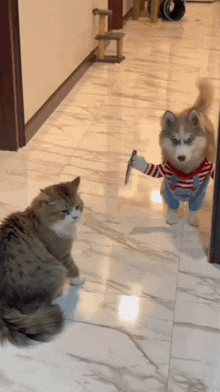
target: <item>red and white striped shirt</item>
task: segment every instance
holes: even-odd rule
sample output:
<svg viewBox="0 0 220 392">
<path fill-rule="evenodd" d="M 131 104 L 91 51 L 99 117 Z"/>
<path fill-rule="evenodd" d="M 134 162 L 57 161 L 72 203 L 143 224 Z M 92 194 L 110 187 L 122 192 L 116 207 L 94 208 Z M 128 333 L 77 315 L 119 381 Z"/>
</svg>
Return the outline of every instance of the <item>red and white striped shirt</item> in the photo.
<svg viewBox="0 0 220 392">
<path fill-rule="evenodd" d="M 144 173 L 144 174 L 152 176 L 157 178 L 164 177 L 171 183 L 171 179 L 174 173 L 178 177 L 178 181 L 176 184 L 175 188 L 184 189 L 189 189 L 193 188 L 193 179 L 195 176 L 199 176 L 199 185 L 201 185 L 209 174 L 213 180 L 214 176 L 214 172 L 213 163 L 205 159 L 202 165 L 197 169 L 193 172 L 189 173 L 185 173 L 179 170 L 172 166 L 170 162 L 166 158 L 163 163 L 159 165 L 149 164 L 147 168 Z"/>
</svg>

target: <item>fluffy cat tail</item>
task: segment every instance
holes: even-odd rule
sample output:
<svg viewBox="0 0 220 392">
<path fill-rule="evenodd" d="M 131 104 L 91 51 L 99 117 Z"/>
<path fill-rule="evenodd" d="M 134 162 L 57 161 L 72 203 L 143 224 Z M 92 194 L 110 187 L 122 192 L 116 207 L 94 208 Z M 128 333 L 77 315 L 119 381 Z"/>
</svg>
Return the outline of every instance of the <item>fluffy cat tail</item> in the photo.
<svg viewBox="0 0 220 392">
<path fill-rule="evenodd" d="M 197 86 L 199 90 L 199 97 L 198 97 L 196 102 L 194 105 L 194 107 L 201 111 L 202 113 L 206 114 L 212 103 L 213 99 L 213 87 L 210 81 L 209 80 L 204 78 L 205 79 L 199 79 L 197 83 Z"/>
<path fill-rule="evenodd" d="M 4 309 L 0 321 L 0 341 L 3 342 L 9 340 L 12 344 L 21 345 L 27 345 L 31 344 L 31 340 L 40 341 L 47 341 L 62 330 L 64 320 L 62 312 L 58 305 L 51 304 L 50 306 L 43 306 L 38 308 L 34 313 L 26 314 L 22 314 L 19 310 L 12 308 Z"/>
</svg>

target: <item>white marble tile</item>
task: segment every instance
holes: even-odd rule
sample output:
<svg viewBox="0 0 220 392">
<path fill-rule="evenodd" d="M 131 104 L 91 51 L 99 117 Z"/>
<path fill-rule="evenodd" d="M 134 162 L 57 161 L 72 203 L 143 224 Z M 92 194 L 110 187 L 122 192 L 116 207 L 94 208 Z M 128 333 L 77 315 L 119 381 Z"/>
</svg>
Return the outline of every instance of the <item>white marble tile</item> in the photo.
<svg viewBox="0 0 220 392">
<path fill-rule="evenodd" d="M 220 373 L 219 366 L 220 362 L 219 337 L 219 333 L 220 309 L 219 304 L 208 304 L 193 302 L 187 302 L 177 301 L 175 312 L 175 318 L 173 328 L 172 348 L 171 353 L 169 379 L 169 383 L 168 390 L 174 392 L 185 392 L 192 391 L 215 392 L 219 391 L 220 383 Z"/>
<path fill-rule="evenodd" d="M 182 301 L 191 302 L 189 301 L 208 303 L 219 303 L 220 281 L 220 269 L 218 265 L 212 264 L 209 263 L 208 253 L 208 249 L 210 242 L 211 210 L 207 213 L 208 217 L 209 226 L 202 226 L 202 218 L 204 218 L 204 212 L 201 212 L 201 226 L 199 229 L 191 228 L 186 225 L 183 226 L 183 235 L 181 243 L 181 251 L 179 269 L 178 278 L 177 299 Z"/>
<path fill-rule="evenodd" d="M 149 297 L 156 297 L 165 299 L 174 300 L 175 296 L 181 234 L 181 223 L 174 228 L 167 225 L 164 221 L 164 217 L 157 213 L 153 214 L 139 210 L 131 209 L 112 214 L 114 215 L 99 212 L 85 211 L 81 223 L 78 228 L 78 233 L 77 240 L 73 249 L 73 255 L 82 273 L 86 278 L 85 290 L 101 291 L 128 294 Z"/>
<path fill-rule="evenodd" d="M 83 292 L 77 293 L 73 287 L 65 298 L 58 301 L 65 310 L 66 317 L 76 321 L 67 323 L 63 333 L 50 343 L 42 344 L 37 344 L 32 347 L 19 349 L 8 344 L 2 349 L 1 354 L 5 357 L 1 364 L 2 380 L 0 377 L 0 386 L 3 388 L 8 386 L 12 392 L 16 388 L 21 390 L 46 391 L 49 386 L 54 390 L 91 392 L 102 391 L 114 391 L 143 392 L 147 390 L 154 391 L 166 391 L 170 350 L 170 344 L 172 333 L 172 310 L 167 306 L 166 301 L 160 303 L 155 300 L 145 299 L 129 296 L 118 296 L 106 293 L 100 294 Z M 79 294 L 79 301 L 77 306 L 76 298 Z"/>
<path fill-rule="evenodd" d="M 219 269 L 215 266 L 210 266 L 210 272 L 213 272 L 213 275 L 203 273 L 197 272 L 189 272 L 187 271 L 183 272 L 179 272 L 178 277 L 178 282 L 177 299 L 183 301 L 190 302 L 192 301 L 205 303 L 209 303 L 211 304 L 220 302 L 220 273 Z"/>
<path fill-rule="evenodd" d="M 124 181 L 127 162 L 134 148 L 149 161 L 156 164 L 161 162 L 161 154 L 158 142 L 161 116 L 165 110 L 179 111 L 192 105 L 197 97 L 196 81 L 198 76 L 208 77 L 212 80 L 215 91 L 215 98 L 210 111 L 210 117 L 217 130 L 220 90 L 220 30 L 219 26 L 220 2 L 210 4 L 186 3 L 186 14 L 182 21 L 176 23 L 160 21 L 157 25 L 151 25 L 145 15 L 137 21 L 129 20 L 125 25 L 124 51 L 126 58 L 120 65 L 95 63 L 88 71 L 44 124 L 27 146 L 16 153 L 0 152 L 0 218 L 17 209 L 24 209 L 42 187 L 81 175 L 81 195 L 85 203 L 85 209 L 72 254 L 86 281 L 82 288 L 72 288 L 67 296 L 59 300 L 66 316 L 66 328 L 54 341 L 23 349 L 6 345 L 0 351 L 0 391 L 15 391 L 134 392 L 180 392 L 219 391 L 219 311 L 220 269 L 207 263 L 207 249 L 209 245 L 213 194 L 213 183 L 210 182 L 205 203 L 199 214 L 199 228 L 191 228 L 186 221 L 187 206 L 181 205 L 179 224 L 171 227 L 165 223 L 165 208 L 158 198 L 162 179 L 151 178 L 134 171 L 126 187 Z M 106 51 L 113 53 L 114 45 L 110 45 Z"/>
<path fill-rule="evenodd" d="M 13 347 L 8 344 L 1 348 L 1 366 L 0 387 L 0 391 L 15 392 L 13 391 L 30 392 L 45 392 L 51 390 L 58 392 L 59 391 L 69 392 L 71 391 L 82 392 L 86 391 L 78 380 L 79 376 L 79 360 L 77 367 L 77 362 L 71 366 L 68 356 L 62 352 L 62 345 L 54 348 L 55 342 L 42 345 L 38 344 L 28 348 L 21 348 Z M 69 336 L 66 330 L 67 335 L 63 334 L 63 340 L 62 344 L 66 346 Z"/>
<path fill-rule="evenodd" d="M 55 160 L 50 161 L 51 157 L 46 154 L 44 156 L 46 160 L 40 159 L 40 155 L 42 159 L 44 154 L 39 154 L 39 159 L 38 158 L 38 154 L 31 158 L 26 156 L 26 151 L 20 150 L 14 159 L 7 160 L 2 166 L 0 172 L 1 189 L 0 196 L 0 201 L 6 204 L 12 205 L 16 208 L 22 209 L 26 208 L 31 201 L 37 194 L 42 187 L 59 182 L 59 175 L 64 167 L 64 163 L 59 163 Z"/>
</svg>

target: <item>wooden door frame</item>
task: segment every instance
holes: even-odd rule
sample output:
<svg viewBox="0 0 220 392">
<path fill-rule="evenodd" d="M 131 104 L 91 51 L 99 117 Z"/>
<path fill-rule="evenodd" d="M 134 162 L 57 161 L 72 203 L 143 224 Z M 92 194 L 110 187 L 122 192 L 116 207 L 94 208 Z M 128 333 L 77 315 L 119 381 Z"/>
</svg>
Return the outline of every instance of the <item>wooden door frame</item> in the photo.
<svg viewBox="0 0 220 392">
<path fill-rule="evenodd" d="M 211 240 L 210 249 L 210 257 L 209 262 L 212 263 L 216 264 L 220 264 L 220 111 L 219 114 L 218 135 L 217 156 L 215 168 L 215 177 L 214 194 L 213 201 L 212 222 Z"/>
<path fill-rule="evenodd" d="M 111 29 L 117 30 L 118 29 L 122 29 L 123 27 L 123 0 L 108 0 L 108 9 L 112 10 L 113 12 L 112 22 L 110 28 Z"/>
<path fill-rule="evenodd" d="M 19 25 L 18 0 L 2 0 L 0 7 L 0 43 L 1 51 L 0 74 L 0 150 L 18 151 L 18 149 L 26 144 L 23 99 L 21 61 L 20 42 Z"/>
</svg>

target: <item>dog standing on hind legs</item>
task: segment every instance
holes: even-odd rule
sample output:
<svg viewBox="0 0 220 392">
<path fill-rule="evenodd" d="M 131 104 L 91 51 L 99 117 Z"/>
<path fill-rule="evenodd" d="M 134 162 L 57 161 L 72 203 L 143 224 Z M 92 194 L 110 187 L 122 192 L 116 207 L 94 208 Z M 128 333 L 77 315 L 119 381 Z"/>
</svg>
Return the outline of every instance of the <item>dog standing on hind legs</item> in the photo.
<svg viewBox="0 0 220 392">
<path fill-rule="evenodd" d="M 150 164 L 141 156 L 135 155 L 130 161 L 131 166 L 147 175 L 164 178 L 161 193 L 168 207 L 168 214 L 166 220 L 167 224 L 176 224 L 178 221 L 178 209 L 181 202 L 188 202 L 189 206 L 189 212 L 188 221 L 190 225 L 197 226 L 197 213 L 202 206 L 205 196 L 210 177 L 214 178 L 214 170 L 213 166 L 216 156 L 216 151 L 214 133 L 214 128 L 207 116 L 207 112 L 212 102 L 213 96 L 212 86 L 207 80 L 203 79 L 198 84 L 200 94 L 195 104 L 189 109 L 177 114 L 170 111 L 166 111 L 161 122 L 162 128 L 159 139 L 162 151 L 163 163 L 159 165 Z"/>
</svg>

